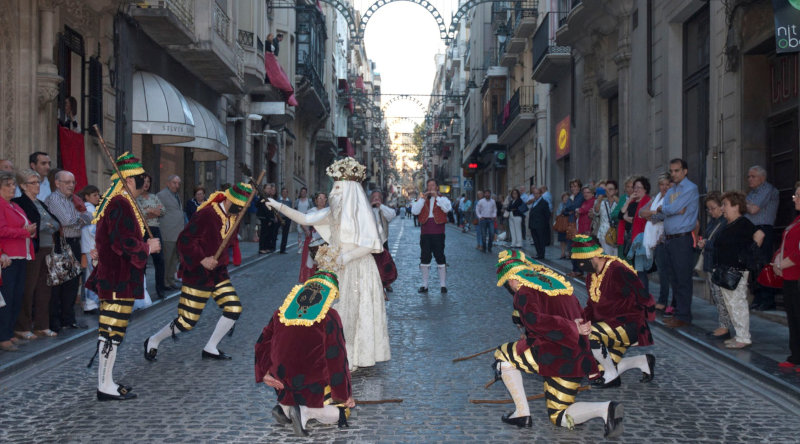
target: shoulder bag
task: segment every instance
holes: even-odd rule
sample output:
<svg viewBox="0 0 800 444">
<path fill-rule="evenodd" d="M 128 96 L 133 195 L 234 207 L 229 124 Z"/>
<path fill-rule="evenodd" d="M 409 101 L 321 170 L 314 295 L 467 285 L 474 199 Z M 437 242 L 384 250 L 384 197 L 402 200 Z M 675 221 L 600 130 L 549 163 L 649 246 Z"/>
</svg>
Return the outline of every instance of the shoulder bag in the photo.
<svg viewBox="0 0 800 444">
<path fill-rule="evenodd" d="M 606 244 L 613 246 L 617 246 L 617 235 L 618 233 L 616 221 L 612 221 L 610 215 L 609 211 L 609 207 L 607 204 L 605 207 L 607 215 L 609 220 L 609 224 L 610 228 L 608 230 L 605 235 L 605 240 Z"/>
<path fill-rule="evenodd" d="M 567 226 L 569 225 L 569 221 L 568 216 L 564 215 L 558 215 L 553 226 L 554 231 L 561 233 L 567 232 Z"/>
<path fill-rule="evenodd" d="M 81 267 L 79 262 L 74 256 L 70 247 L 66 241 L 61 229 L 59 235 L 60 252 L 56 252 L 56 247 L 44 258 L 47 266 L 47 285 L 52 287 L 62 284 L 74 278 L 80 274 Z"/>
<path fill-rule="evenodd" d="M 738 287 L 739 282 L 743 275 L 742 272 L 734 268 L 725 266 L 715 267 L 712 273 L 711 280 L 712 282 L 722 288 L 729 290 L 734 290 Z"/>
</svg>

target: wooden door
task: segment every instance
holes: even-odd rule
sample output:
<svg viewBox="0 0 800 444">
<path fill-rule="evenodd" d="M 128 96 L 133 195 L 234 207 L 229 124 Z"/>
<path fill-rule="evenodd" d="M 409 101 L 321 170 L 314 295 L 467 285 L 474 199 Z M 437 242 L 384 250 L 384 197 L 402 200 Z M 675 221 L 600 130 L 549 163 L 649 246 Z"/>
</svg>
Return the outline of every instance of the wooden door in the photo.
<svg viewBox="0 0 800 444">
<path fill-rule="evenodd" d="M 779 234 L 795 217 L 795 213 L 792 196 L 795 190 L 794 186 L 799 177 L 798 168 L 798 111 L 795 109 L 770 118 L 768 122 L 769 142 L 768 140 L 767 159 L 768 180 L 780 191 L 779 206 L 774 227 Z"/>
</svg>

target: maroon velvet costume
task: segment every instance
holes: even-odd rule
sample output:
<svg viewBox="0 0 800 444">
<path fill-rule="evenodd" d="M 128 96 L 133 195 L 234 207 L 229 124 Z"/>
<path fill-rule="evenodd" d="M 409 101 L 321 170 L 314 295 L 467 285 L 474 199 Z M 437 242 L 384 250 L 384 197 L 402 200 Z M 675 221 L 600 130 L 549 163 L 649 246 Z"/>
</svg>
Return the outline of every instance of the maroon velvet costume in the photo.
<svg viewBox="0 0 800 444">
<path fill-rule="evenodd" d="M 223 241 L 221 233 L 223 220 L 214 208 L 219 203 L 212 203 L 195 213 L 178 237 L 177 245 L 180 261 L 179 275 L 182 279 L 183 285 L 199 289 L 209 289 L 214 288 L 216 284 L 229 279 L 227 267 L 229 263 L 229 252 L 227 248 L 219 257 L 217 266 L 212 270 L 207 270 L 200 264 L 203 259 L 214 255 Z M 238 265 L 242 262 L 238 247 L 237 233 L 235 231 L 229 245 L 234 248 L 233 261 L 234 265 Z M 235 221 L 235 216 L 228 219 L 232 225 Z"/>
<path fill-rule="evenodd" d="M 633 343 L 638 342 L 639 346 L 653 345 L 653 339 L 647 321 L 655 319 L 654 302 L 653 297 L 645 291 L 644 287 L 637 275 L 617 260 L 610 259 L 605 263 L 606 270 L 601 270 L 602 276 L 591 272 L 586 279 L 586 285 L 589 290 L 589 298 L 582 314 L 583 319 L 593 323 L 604 322 L 613 329 L 622 326 L 626 331 L 637 332 L 638 339 L 630 338 Z M 596 303 L 592 298 L 592 289 L 596 279 L 601 279 L 599 286 L 600 297 Z"/>
<path fill-rule="evenodd" d="M 343 330 L 339 314 L 333 309 L 329 309 L 324 318 L 310 326 L 286 326 L 279 321 L 279 311 L 275 312 L 269 323 L 263 330 L 255 347 L 255 381 L 260 383 L 267 372 L 285 385 L 284 390 L 276 390 L 279 403 L 287 406 L 300 405 L 313 408 L 322 408 L 326 400 L 325 391 L 326 386 L 330 386 L 330 397 L 334 402 L 344 402 L 352 396 L 352 389 Z"/>
<path fill-rule="evenodd" d="M 522 285 L 514 296 L 514 309 L 519 312 L 521 322 L 525 329 L 527 341 L 516 341 L 517 354 L 521 355 L 530 349 L 539 368 L 538 373 L 546 377 L 582 377 L 598 370 L 590 349 L 589 338 L 579 334 L 574 320 L 582 317 L 581 307 L 574 295 L 560 295 L 552 296 Z"/>
<path fill-rule="evenodd" d="M 110 200 L 102 218 L 97 222 L 96 233 L 96 247 L 98 255 L 98 263 L 85 285 L 87 289 L 94 291 L 102 300 L 123 299 L 142 299 L 144 295 L 144 271 L 150 249 L 143 238 L 133 207 L 121 193 Z"/>
</svg>

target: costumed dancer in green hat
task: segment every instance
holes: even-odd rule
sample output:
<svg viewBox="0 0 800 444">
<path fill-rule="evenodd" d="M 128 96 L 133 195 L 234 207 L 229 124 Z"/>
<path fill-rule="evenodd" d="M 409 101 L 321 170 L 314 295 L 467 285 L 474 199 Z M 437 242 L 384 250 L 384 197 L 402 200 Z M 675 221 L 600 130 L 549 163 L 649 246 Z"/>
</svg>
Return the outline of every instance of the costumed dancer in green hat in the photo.
<svg viewBox="0 0 800 444">
<path fill-rule="evenodd" d="M 118 348 L 124 338 L 135 300 L 144 298 L 144 272 L 148 254 L 160 252 L 161 246 L 158 238 L 144 240 L 145 224 L 140 215 L 134 208 L 135 200 L 143 191 L 144 171 L 139 160 L 127 152 L 115 160 L 122 177 L 115 174 L 111 176 L 111 184 L 97 208 L 93 223 L 97 224 L 95 250 L 90 254 L 97 260 L 97 264 L 85 285 L 87 289 L 96 292 L 101 300 L 99 319 L 99 336 L 98 347 L 99 359 L 97 399 L 101 401 L 116 400 L 126 400 L 136 398 L 131 387 L 115 383 L 113 379 L 113 369 Z M 132 195 L 128 195 L 121 180 L 125 180 Z"/>
<path fill-rule="evenodd" d="M 646 290 L 639 279 L 635 270 L 626 262 L 616 257 L 604 255 L 603 250 L 596 238 L 585 235 L 579 235 L 572 239 L 571 257 L 586 274 L 586 286 L 589 296 L 586 306 L 583 311 L 583 319 L 592 323 L 590 338 L 592 353 L 603 371 L 602 377 L 593 380 L 593 386 L 601 388 L 619 387 L 621 383 L 620 375 L 629 369 L 640 369 L 642 373 L 641 382 L 651 382 L 654 376 L 655 358 L 651 353 L 632 357 L 623 357 L 630 346 L 648 346 L 654 344 L 648 322 L 655 319 L 654 299 Z"/>
<path fill-rule="evenodd" d="M 312 418 L 324 424 L 338 423 L 340 427 L 344 426 L 349 415 L 349 408 L 355 407 L 342 323 L 336 310 L 330 306 L 339 295 L 337 274 L 322 268 L 304 283 L 293 288 L 279 309 L 275 311 L 269 323 L 263 330 L 255 346 L 255 377 L 257 383 L 263 382 L 276 390 L 278 403 L 272 410 L 272 415 L 279 424 L 290 424 L 298 436 L 307 436 L 306 424 Z"/>
<path fill-rule="evenodd" d="M 179 274 L 183 283 L 178 308 L 178 317 L 144 342 L 144 355 L 147 360 L 155 361 L 160 343 L 169 336 L 175 337 L 178 333 L 191 330 L 196 324 L 209 298 L 213 298 L 222 311 L 222 315 L 202 352 L 202 359 L 228 360 L 232 358 L 217 348 L 220 341 L 232 328 L 242 312 L 242 306 L 228 274 L 229 253 L 226 249 L 218 259 L 214 259 L 215 253 L 234 226 L 237 215 L 241 212 L 253 190 L 249 184 L 240 182 L 222 192 L 213 193 L 198 209 L 176 240 L 180 263 Z M 241 257 L 236 231 L 231 236 L 231 246 L 233 250 L 233 265 L 240 265 Z"/>
<path fill-rule="evenodd" d="M 605 437 L 610 438 L 618 436 L 623 432 L 622 422 L 623 412 L 622 405 L 615 402 L 575 402 L 582 378 L 596 371 L 597 367 L 589 347 L 590 323 L 582 320 L 581 308 L 570 284 L 561 275 L 543 266 L 531 263 L 521 251 L 504 250 L 500 253 L 497 268 L 497 285 L 505 287 L 513 295 L 514 321 L 524 327 L 524 339 L 498 346 L 494 355 L 496 360 L 493 365 L 496 379 L 502 379 L 514 402 L 516 411 L 501 417 L 503 422 L 521 427 L 532 427 L 532 421 L 520 371 L 532 374 L 538 374 L 544 377 L 544 390 L 549 420 L 556 425 L 569 428 L 594 418 L 602 418 L 605 424 Z"/>
</svg>

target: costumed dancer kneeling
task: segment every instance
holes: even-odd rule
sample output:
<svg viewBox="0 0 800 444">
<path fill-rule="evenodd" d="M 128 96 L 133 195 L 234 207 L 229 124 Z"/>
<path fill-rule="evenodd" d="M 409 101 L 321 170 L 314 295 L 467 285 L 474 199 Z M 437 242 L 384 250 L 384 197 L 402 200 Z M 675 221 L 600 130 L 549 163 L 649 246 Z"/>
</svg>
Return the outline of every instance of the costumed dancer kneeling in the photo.
<svg viewBox="0 0 800 444">
<path fill-rule="evenodd" d="M 232 328 L 242 312 L 242 306 L 230 279 L 227 268 L 229 257 L 227 247 L 218 260 L 214 258 L 215 253 L 235 225 L 235 217 L 241 212 L 253 190 L 249 184 L 239 183 L 225 191 L 213 193 L 198 209 L 177 239 L 177 248 L 180 260 L 179 274 L 183 283 L 178 308 L 178 316 L 154 335 L 149 337 L 144 344 L 144 355 L 147 360 L 155 361 L 160 343 L 169 336 L 175 338 L 178 333 L 191 330 L 196 324 L 209 298 L 212 297 L 222 311 L 222 315 L 202 352 L 202 359 L 228 360 L 232 358 L 217 348 L 220 341 Z M 238 265 L 242 262 L 236 232 L 231 235 L 231 242 L 233 250 L 233 264 Z"/>
<path fill-rule="evenodd" d="M 582 271 L 587 272 L 586 283 L 589 297 L 583 312 L 583 319 L 592 323 L 590 342 L 593 355 L 603 371 L 602 377 L 593 380 L 593 386 L 601 388 L 619 387 L 621 383 L 620 375 L 628 370 L 639 368 L 643 374 L 640 382 L 651 382 L 654 376 L 655 358 L 651 353 L 632 357 L 623 357 L 630 346 L 648 346 L 654 344 L 648 321 L 655 318 L 654 299 L 645 289 L 636 272 L 628 263 L 618 258 L 604 255 L 602 247 L 594 237 L 579 235 L 572 239 L 571 258 L 577 262 Z"/>
<path fill-rule="evenodd" d="M 330 305 L 338 296 L 338 278 L 333 272 L 321 269 L 303 284 L 295 286 L 263 330 L 255 346 L 255 375 L 257 384 L 262 381 L 276 390 L 278 403 L 272 410 L 273 417 L 279 424 L 291 424 L 297 435 L 307 436 L 306 425 L 309 420 L 314 419 L 325 424 L 338 423 L 340 427 L 346 426 L 350 408 L 355 407 L 342 323 L 338 314 Z"/>
<path fill-rule="evenodd" d="M 97 224 L 95 250 L 89 254 L 98 262 L 86 283 L 86 288 L 98 294 L 100 301 L 98 354 L 99 358 L 97 399 L 101 401 L 134 399 L 137 395 L 131 392 L 132 387 L 115 383 L 113 379 L 113 369 L 118 348 L 124 338 L 135 300 L 144 298 L 144 272 L 148 255 L 162 250 L 158 237 L 144 240 L 145 224 L 140 215 L 134 208 L 135 200 L 143 191 L 144 171 L 140 162 L 128 152 L 116 159 L 118 168 L 132 195 L 124 191 L 124 186 L 117 173 L 111 176 L 112 183 L 97 208 L 93 223 Z"/>
<path fill-rule="evenodd" d="M 605 437 L 616 437 L 622 433 L 622 406 L 615 402 L 575 402 L 575 397 L 581 385 L 582 378 L 597 370 L 589 346 L 590 322 L 582 322 L 580 305 L 570 284 L 561 276 L 543 266 L 534 266 L 522 252 L 507 250 L 500 253 L 497 268 L 498 286 L 504 286 L 513 296 L 514 322 L 524 327 L 524 337 L 517 341 L 500 345 L 495 352 L 495 377 L 503 381 L 511 396 L 516 408 L 514 412 L 501 416 L 503 422 L 521 427 L 532 427 L 532 422 L 520 370 L 532 374 L 536 373 L 544 377 L 544 390 L 548 415 L 552 424 L 569 428 L 594 418 L 602 418 L 605 423 Z"/>
</svg>

